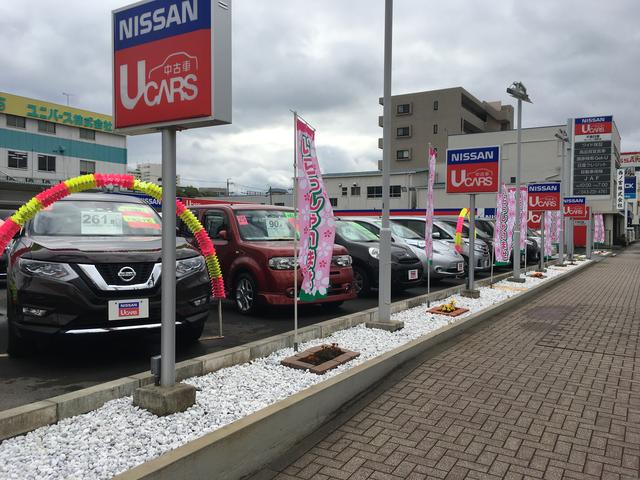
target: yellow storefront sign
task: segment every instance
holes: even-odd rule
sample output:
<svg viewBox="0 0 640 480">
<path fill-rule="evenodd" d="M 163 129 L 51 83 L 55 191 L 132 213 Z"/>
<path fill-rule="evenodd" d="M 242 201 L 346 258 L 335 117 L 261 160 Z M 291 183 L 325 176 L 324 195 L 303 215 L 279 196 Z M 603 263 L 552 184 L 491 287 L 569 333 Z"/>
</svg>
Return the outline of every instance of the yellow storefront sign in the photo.
<svg viewBox="0 0 640 480">
<path fill-rule="evenodd" d="M 113 132 L 113 121 L 111 116 L 65 106 L 10 94 L 4 92 L 0 92 L 0 112 L 2 113 L 41 120 L 83 128 L 106 132 Z"/>
</svg>

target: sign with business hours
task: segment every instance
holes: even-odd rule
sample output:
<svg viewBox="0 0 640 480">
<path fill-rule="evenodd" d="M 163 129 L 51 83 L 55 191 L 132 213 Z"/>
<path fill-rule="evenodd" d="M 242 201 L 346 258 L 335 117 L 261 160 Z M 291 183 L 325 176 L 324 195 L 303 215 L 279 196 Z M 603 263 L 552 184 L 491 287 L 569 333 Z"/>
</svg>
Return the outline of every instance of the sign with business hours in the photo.
<svg viewBox="0 0 640 480">
<path fill-rule="evenodd" d="M 624 209 L 624 190 L 625 174 L 624 169 L 616 169 L 616 209 L 620 210 Z"/>
<path fill-rule="evenodd" d="M 612 154 L 612 135 L 613 123 L 612 116 L 601 116 L 597 117 L 576 118 L 574 122 L 572 175 L 572 190 L 574 195 L 596 196 L 602 198 L 610 198 L 611 194 Z"/>
<path fill-rule="evenodd" d="M 555 211 L 560 210 L 560 184 L 557 182 L 551 182 L 549 183 L 533 183 L 528 185 L 528 211 Z"/>
<path fill-rule="evenodd" d="M 637 176 L 628 176 L 624 178 L 624 200 L 635 200 L 636 198 L 637 180 Z"/>
<path fill-rule="evenodd" d="M 569 218 L 580 219 L 585 218 L 587 210 L 586 199 L 585 197 L 565 197 L 564 200 L 564 209 L 563 207 L 564 216 Z"/>
<path fill-rule="evenodd" d="M 488 147 L 477 147 L 462 149 L 447 149 L 447 170 L 446 193 L 451 194 L 458 194 L 493 193 L 498 192 L 500 149 L 498 145 Z"/>
<path fill-rule="evenodd" d="M 130 134 L 149 133 L 160 127 L 176 126 L 186 128 L 231 123 L 231 0 L 218 1 L 206 0 L 146 0 L 114 11 L 112 15 L 114 124 L 120 132 Z"/>
</svg>

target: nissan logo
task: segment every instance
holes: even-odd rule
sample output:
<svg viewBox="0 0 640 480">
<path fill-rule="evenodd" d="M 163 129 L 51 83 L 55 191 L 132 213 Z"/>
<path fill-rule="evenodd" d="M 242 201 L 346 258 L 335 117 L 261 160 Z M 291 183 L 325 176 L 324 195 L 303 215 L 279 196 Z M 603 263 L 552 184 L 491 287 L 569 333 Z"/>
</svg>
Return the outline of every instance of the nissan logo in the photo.
<svg viewBox="0 0 640 480">
<path fill-rule="evenodd" d="M 117 275 L 121 280 L 125 282 L 129 282 L 133 280 L 136 276 L 136 273 L 134 269 L 130 267 L 127 266 L 122 268 L 118 271 Z"/>
</svg>

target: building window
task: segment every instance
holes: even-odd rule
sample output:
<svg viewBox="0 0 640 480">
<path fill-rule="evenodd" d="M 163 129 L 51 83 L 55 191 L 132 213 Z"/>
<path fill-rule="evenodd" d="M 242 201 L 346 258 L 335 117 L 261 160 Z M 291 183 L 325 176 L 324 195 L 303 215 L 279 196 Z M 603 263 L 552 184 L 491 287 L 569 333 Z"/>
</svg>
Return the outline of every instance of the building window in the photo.
<svg viewBox="0 0 640 480">
<path fill-rule="evenodd" d="M 515 184 L 516 182 L 516 177 L 510 177 L 510 182 L 511 184 Z"/>
<path fill-rule="evenodd" d="M 48 155 L 38 155 L 38 170 L 48 172 L 56 172 L 56 157 Z"/>
<path fill-rule="evenodd" d="M 337 207 L 338 205 L 338 199 L 336 198 L 329 198 L 331 206 L 333 207 Z"/>
<path fill-rule="evenodd" d="M 390 186 L 390 198 L 400 198 L 401 196 L 401 191 L 402 189 L 400 185 L 394 185 Z"/>
<path fill-rule="evenodd" d="M 367 198 L 381 198 L 382 196 L 382 187 L 380 186 L 368 186 L 367 189 Z"/>
<path fill-rule="evenodd" d="M 433 134 L 437 134 L 438 132 L 438 124 L 434 124 L 433 127 Z"/>
<path fill-rule="evenodd" d="M 8 114 L 6 116 L 6 122 L 8 127 L 11 127 L 25 129 L 26 127 L 26 118 Z"/>
<path fill-rule="evenodd" d="M 360 186 L 352 186 L 351 189 L 351 196 L 360 196 L 361 194 L 361 190 Z"/>
<path fill-rule="evenodd" d="M 341 195 L 343 196 L 347 196 L 348 192 L 348 187 L 341 187 Z"/>
<path fill-rule="evenodd" d="M 41 133 L 55 134 L 56 132 L 56 125 L 55 123 L 39 120 L 38 123 L 38 131 Z"/>
<path fill-rule="evenodd" d="M 406 149 L 404 150 L 397 150 L 396 155 L 397 160 L 399 160 L 403 161 L 410 160 L 410 150 Z"/>
<path fill-rule="evenodd" d="M 411 113 L 411 105 L 412 104 L 409 103 L 405 104 L 401 104 L 397 105 L 397 114 L 400 115 L 406 115 Z"/>
<path fill-rule="evenodd" d="M 439 109 L 439 103 L 436 99 L 433 103 L 433 110 L 436 111 Z"/>
<path fill-rule="evenodd" d="M 95 140 L 95 132 L 94 130 L 84 129 L 82 128 L 78 131 L 80 131 L 80 139 L 89 140 Z"/>
<path fill-rule="evenodd" d="M 80 175 L 92 174 L 95 173 L 95 162 L 91 161 L 88 161 L 80 160 Z"/>
<path fill-rule="evenodd" d="M 23 169 L 27 169 L 28 162 L 27 159 L 27 152 L 12 151 L 8 151 L 8 167 L 10 168 Z"/>
<path fill-rule="evenodd" d="M 411 135 L 410 131 L 410 127 L 400 127 L 398 128 L 397 129 L 397 137 L 410 137 Z"/>
</svg>

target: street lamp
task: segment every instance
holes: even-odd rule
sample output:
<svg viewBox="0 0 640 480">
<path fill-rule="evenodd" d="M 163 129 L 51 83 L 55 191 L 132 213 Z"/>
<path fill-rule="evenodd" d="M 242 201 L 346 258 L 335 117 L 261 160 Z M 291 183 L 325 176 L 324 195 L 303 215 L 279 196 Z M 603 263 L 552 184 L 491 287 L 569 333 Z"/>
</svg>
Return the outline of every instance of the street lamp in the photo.
<svg viewBox="0 0 640 480">
<path fill-rule="evenodd" d="M 524 283 L 525 279 L 520 277 L 520 251 L 521 207 L 520 202 L 521 194 L 520 190 L 521 174 L 521 152 L 522 102 L 532 103 L 527 93 L 526 87 L 520 82 L 514 81 L 511 86 L 506 89 L 507 93 L 518 100 L 518 110 L 517 114 L 518 118 L 517 141 L 517 161 L 516 184 L 516 192 L 515 199 L 516 201 L 515 224 L 513 239 L 514 252 L 513 257 L 513 275 L 511 281 L 520 283 Z M 516 248 L 518 253 L 516 256 Z"/>
<path fill-rule="evenodd" d="M 565 180 L 565 145 L 569 140 L 567 132 L 560 128 L 556 134 L 555 132 L 555 138 L 561 141 L 562 155 L 560 179 L 560 213 L 561 217 L 560 228 L 560 234 L 559 238 L 560 242 L 559 247 L 559 266 L 564 266 L 564 256 L 565 234 L 564 203 L 564 198 L 567 192 L 567 183 Z"/>
</svg>

